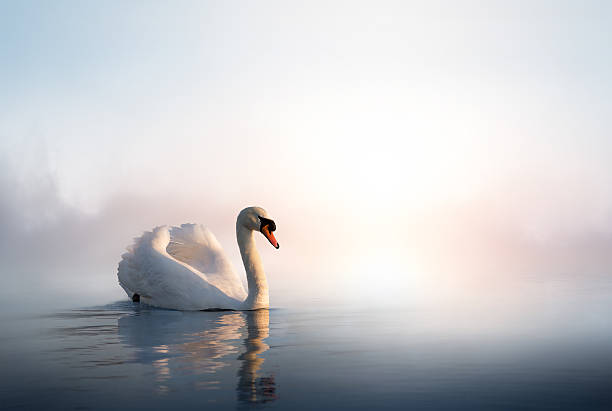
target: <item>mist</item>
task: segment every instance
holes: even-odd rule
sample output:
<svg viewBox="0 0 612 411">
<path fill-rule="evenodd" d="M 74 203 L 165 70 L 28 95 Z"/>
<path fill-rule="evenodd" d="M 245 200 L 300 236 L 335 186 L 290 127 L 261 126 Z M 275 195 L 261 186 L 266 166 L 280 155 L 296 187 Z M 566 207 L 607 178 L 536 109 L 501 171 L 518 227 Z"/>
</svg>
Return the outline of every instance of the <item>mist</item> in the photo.
<svg viewBox="0 0 612 411">
<path fill-rule="evenodd" d="M 19 175 L 3 163 L 2 193 L 9 193 L 0 200 L 2 279 L 2 304 L 15 310 L 46 306 L 71 306 L 100 303 L 126 298 L 117 283 L 116 268 L 121 255 L 134 237 L 158 225 L 203 222 L 215 233 L 239 272 L 243 271 L 234 236 L 235 217 L 243 206 L 262 203 L 277 221 L 277 237 L 282 246 L 277 252 L 262 238 L 257 242 L 263 256 L 270 283 L 273 304 L 284 305 L 300 302 L 335 303 L 358 303 L 367 307 L 403 303 L 407 300 L 417 303 L 435 303 L 483 299 L 526 298 L 525 285 L 534 283 L 545 288 L 550 281 L 561 281 L 574 291 L 610 274 L 612 235 L 609 229 L 609 203 L 602 204 L 599 192 L 557 181 L 509 181 L 464 200 L 422 209 L 406 209 L 390 213 L 385 207 L 345 208 L 338 206 L 323 208 L 302 201 L 295 193 L 284 199 L 266 203 L 266 199 L 283 197 L 267 192 L 259 198 L 237 195 L 225 199 L 232 207 L 203 194 L 189 195 L 173 192 L 135 194 L 117 191 L 106 197 L 95 212 L 85 212 L 61 200 L 54 176 L 49 171 Z M 200 194 L 212 190 L 204 184 L 199 187 Z M 537 289 L 532 289 L 533 298 L 542 298 Z"/>
</svg>

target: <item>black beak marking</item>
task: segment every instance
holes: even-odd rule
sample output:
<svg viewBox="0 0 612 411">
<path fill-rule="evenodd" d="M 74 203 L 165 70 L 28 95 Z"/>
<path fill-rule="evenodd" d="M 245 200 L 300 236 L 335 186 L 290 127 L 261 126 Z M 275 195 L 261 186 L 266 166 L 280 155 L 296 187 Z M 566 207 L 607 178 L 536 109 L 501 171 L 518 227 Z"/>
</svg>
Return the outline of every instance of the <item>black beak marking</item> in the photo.
<svg viewBox="0 0 612 411">
<path fill-rule="evenodd" d="M 270 232 L 274 232 L 276 230 L 276 226 L 274 221 L 270 219 L 259 216 L 258 216 L 260 220 L 260 233 L 263 228 L 263 227 L 268 226 Z"/>
</svg>

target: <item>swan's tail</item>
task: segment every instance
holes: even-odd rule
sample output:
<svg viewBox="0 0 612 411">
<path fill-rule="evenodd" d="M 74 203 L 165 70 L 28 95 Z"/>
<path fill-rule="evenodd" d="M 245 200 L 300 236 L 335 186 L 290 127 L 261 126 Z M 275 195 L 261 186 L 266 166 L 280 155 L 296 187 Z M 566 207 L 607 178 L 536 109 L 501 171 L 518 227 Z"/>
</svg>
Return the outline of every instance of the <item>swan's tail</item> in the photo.
<svg viewBox="0 0 612 411">
<path fill-rule="evenodd" d="M 134 244 L 134 245 L 127 247 L 127 252 L 122 255 L 122 260 L 119 262 L 117 275 L 119 284 L 124 290 L 130 299 L 135 300 L 137 284 L 134 280 L 134 276 L 137 275 L 138 267 L 134 250 L 140 238 L 136 238 Z"/>
<path fill-rule="evenodd" d="M 142 284 L 147 271 L 147 266 L 150 260 L 147 258 L 149 250 L 162 248 L 164 250 L 169 240 L 168 226 L 160 226 L 150 231 L 144 232 L 142 236 L 134 238 L 134 243 L 126 248 L 127 252 L 122 255 L 122 260 L 119 262 L 117 274 L 119 283 L 129 297 L 134 301 L 139 301 L 142 294 Z"/>
</svg>

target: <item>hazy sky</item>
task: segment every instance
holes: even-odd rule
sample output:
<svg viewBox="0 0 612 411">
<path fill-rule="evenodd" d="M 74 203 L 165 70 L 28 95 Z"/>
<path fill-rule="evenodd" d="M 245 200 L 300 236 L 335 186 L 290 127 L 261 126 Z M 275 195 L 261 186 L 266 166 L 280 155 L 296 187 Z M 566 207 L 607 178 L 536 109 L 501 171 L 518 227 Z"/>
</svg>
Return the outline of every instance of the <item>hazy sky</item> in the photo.
<svg viewBox="0 0 612 411">
<path fill-rule="evenodd" d="M 38 295 L 108 292 L 121 298 L 114 271 L 123 249 L 133 237 L 155 225 L 202 221 L 213 229 L 237 265 L 240 261 L 233 236 L 235 214 L 246 205 L 262 205 L 278 221 L 279 252 L 260 242 L 274 295 L 301 291 L 328 296 L 339 292 L 356 296 L 394 298 L 403 290 L 443 289 L 466 283 L 480 271 L 495 281 L 521 274 L 609 274 L 612 234 L 612 139 L 609 133 L 612 103 L 611 3 L 603 1 L 295 2 L 188 2 L 0 1 L 0 221 L 5 295 L 15 299 L 25 291 Z"/>
</svg>

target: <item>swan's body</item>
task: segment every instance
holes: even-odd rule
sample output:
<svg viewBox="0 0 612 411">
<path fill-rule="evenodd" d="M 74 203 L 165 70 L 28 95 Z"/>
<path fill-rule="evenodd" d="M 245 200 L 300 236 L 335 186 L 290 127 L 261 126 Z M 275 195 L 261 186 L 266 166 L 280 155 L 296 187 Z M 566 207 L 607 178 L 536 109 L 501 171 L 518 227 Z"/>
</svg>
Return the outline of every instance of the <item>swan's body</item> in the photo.
<svg viewBox="0 0 612 411">
<path fill-rule="evenodd" d="M 202 225 L 184 224 L 179 227 L 162 226 L 142 234 L 122 257 L 118 270 L 118 281 L 130 298 L 158 307 L 182 310 L 228 309 L 235 310 L 250 310 L 269 307 L 268 287 L 260 256 L 255 246 L 253 231 L 261 231 L 277 249 L 278 245 L 272 233 L 276 228 L 274 222 L 268 218 L 266 211 L 258 207 L 250 207 L 241 211 L 236 221 L 236 235 L 247 277 L 248 288 L 247 292 L 213 233 Z"/>
</svg>

